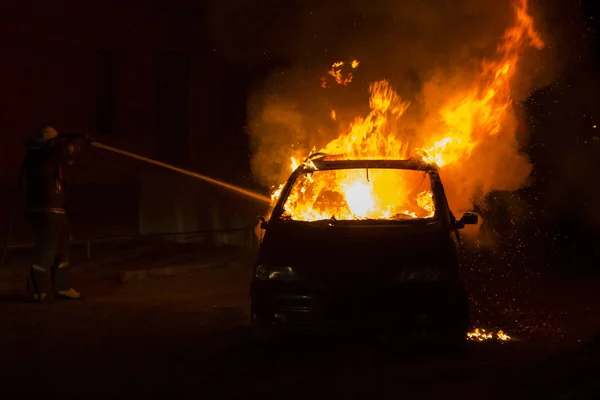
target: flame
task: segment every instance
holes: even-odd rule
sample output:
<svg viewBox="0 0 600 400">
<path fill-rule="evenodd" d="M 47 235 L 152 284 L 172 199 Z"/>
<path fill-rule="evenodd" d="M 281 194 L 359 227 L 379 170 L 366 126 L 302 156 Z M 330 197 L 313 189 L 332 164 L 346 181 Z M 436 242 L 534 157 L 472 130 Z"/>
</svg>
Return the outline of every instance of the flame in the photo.
<svg viewBox="0 0 600 400">
<path fill-rule="evenodd" d="M 352 82 L 353 76 L 352 72 L 349 72 L 344 75 L 342 74 L 342 70 L 345 64 L 343 61 L 339 61 L 332 64 L 331 69 L 328 71 L 328 75 L 334 78 L 335 82 L 339 85 L 346 86 L 351 82 Z M 354 60 L 349 63 L 350 69 L 355 69 L 359 66 L 360 62 L 358 60 Z M 321 87 L 325 88 L 329 87 L 327 77 L 321 77 Z"/>
<path fill-rule="evenodd" d="M 373 210 L 375 205 L 373 197 L 373 187 L 367 183 L 364 183 L 359 181 L 355 181 L 345 187 L 344 190 L 345 197 L 352 214 L 361 217 L 366 217 L 367 213 Z"/>
<path fill-rule="evenodd" d="M 435 215 L 435 207 L 428 177 L 419 171 L 375 169 L 363 170 L 353 169 L 349 170 L 317 171 L 311 160 L 302 165 L 314 171 L 300 177 L 292 188 L 284 205 L 284 217 L 300 221 L 310 221 L 334 218 L 340 220 L 363 219 L 386 219 L 431 218 Z M 281 194 L 283 184 L 272 193 L 274 203 Z M 292 165 L 299 166 L 298 162 L 293 158 Z M 415 197 L 411 193 L 418 193 Z"/>
<path fill-rule="evenodd" d="M 486 332 L 486 330 L 477 328 L 472 332 L 467 333 L 467 339 L 470 340 L 482 342 L 482 341 L 494 339 L 494 332 Z M 510 341 L 511 337 L 506 334 L 500 329 L 496 334 L 495 339 L 499 341 Z"/>
<path fill-rule="evenodd" d="M 428 212 L 427 218 L 430 218 L 434 216 L 435 211 L 434 209 L 433 196 L 432 192 L 428 191 L 423 191 L 417 195 L 416 200 L 419 207 Z"/>
<path fill-rule="evenodd" d="M 537 49 L 543 48 L 544 44 L 540 37 L 533 27 L 533 20 L 527 11 L 527 0 L 516 0 L 515 9 L 515 25 L 506 30 L 502 41 L 497 48 L 498 59 L 492 61 L 484 60 L 482 64 L 482 71 L 471 89 L 461 98 L 457 98 L 455 102 L 450 102 L 441 109 L 440 114 L 441 120 L 445 129 L 425 141 L 429 143 L 416 151 L 427 161 L 435 163 L 441 167 L 463 160 L 471 155 L 473 149 L 488 137 L 495 136 L 500 132 L 508 112 L 512 106 L 511 83 L 517 70 L 517 65 L 520 57 L 529 44 Z"/>
<path fill-rule="evenodd" d="M 388 81 L 383 80 L 371 84 L 369 88 L 370 94 L 370 113 L 364 118 L 358 117 L 345 132 L 325 146 L 321 151 L 332 154 L 343 154 L 347 157 L 353 159 L 388 158 L 402 158 L 407 156 L 407 146 L 402 142 L 397 140 L 390 130 L 391 126 L 390 120 L 400 118 L 409 107 L 410 103 L 400 98 L 391 87 Z"/>
<path fill-rule="evenodd" d="M 369 100 L 370 112 L 364 117 L 358 117 L 335 139 L 326 144 L 320 151 L 330 154 L 340 154 L 349 159 L 405 159 L 411 157 L 419 157 L 426 162 L 437 164 L 443 172 L 450 166 L 461 166 L 484 141 L 499 134 L 507 124 L 512 111 L 511 85 L 514 79 L 520 58 L 528 47 L 543 48 L 544 44 L 538 33 L 534 30 L 533 21 L 527 10 L 527 0 L 515 0 L 514 7 L 515 15 L 514 24 L 506 30 L 493 59 L 482 60 L 480 72 L 466 90 L 457 92 L 443 103 L 438 110 L 438 122 L 433 128 L 423 129 L 416 142 L 407 140 L 397 130 L 398 125 L 411 103 L 400 97 L 386 79 L 369 84 Z M 290 195 L 285 207 L 285 213 L 293 219 L 307 220 L 327 218 L 389 218 L 401 214 L 414 218 L 431 218 L 435 213 L 433 194 L 428 189 L 423 190 L 415 179 L 405 176 L 391 178 L 381 171 L 374 172 L 368 181 L 359 171 L 341 171 L 327 175 L 328 180 L 316 184 L 310 176 L 299 184 L 300 189 Z M 342 74 L 342 70 L 347 64 L 341 61 L 333 64 L 328 72 L 337 84 L 345 86 L 353 80 L 352 71 Z M 336 210 L 324 208 L 323 191 L 333 191 L 341 195 Z M 272 198 L 275 203 L 281 192 L 281 186 L 273 191 Z M 355 60 L 348 64 L 352 70 L 358 67 L 359 61 Z M 299 164 L 292 157 L 291 170 L 296 169 Z M 328 87 L 327 77 L 322 77 L 322 87 Z M 338 119 L 333 109 L 330 115 L 333 120 Z"/>
</svg>

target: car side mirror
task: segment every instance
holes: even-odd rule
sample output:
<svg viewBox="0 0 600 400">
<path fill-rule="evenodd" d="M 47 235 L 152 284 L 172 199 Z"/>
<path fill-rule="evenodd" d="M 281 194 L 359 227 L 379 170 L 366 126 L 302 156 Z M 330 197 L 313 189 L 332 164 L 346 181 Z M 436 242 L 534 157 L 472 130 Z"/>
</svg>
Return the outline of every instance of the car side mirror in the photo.
<svg viewBox="0 0 600 400">
<path fill-rule="evenodd" d="M 478 215 L 474 213 L 468 212 L 464 214 L 460 220 L 464 225 L 474 225 L 478 224 Z"/>
<path fill-rule="evenodd" d="M 262 216 L 259 217 L 260 224 L 260 228 L 263 230 L 267 229 L 268 223 L 264 217 Z"/>
<path fill-rule="evenodd" d="M 461 229 L 465 227 L 465 225 L 474 225 L 478 224 L 478 215 L 474 213 L 468 212 L 464 214 L 463 215 L 460 220 L 456 221 L 455 225 L 456 229 Z"/>
</svg>

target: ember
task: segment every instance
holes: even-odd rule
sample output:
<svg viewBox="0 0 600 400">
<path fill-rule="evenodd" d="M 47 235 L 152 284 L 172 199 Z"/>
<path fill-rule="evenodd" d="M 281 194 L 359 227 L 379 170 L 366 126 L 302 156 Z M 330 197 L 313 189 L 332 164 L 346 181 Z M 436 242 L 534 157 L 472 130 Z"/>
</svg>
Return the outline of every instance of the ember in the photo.
<svg viewBox="0 0 600 400">
<path fill-rule="evenodd" d="M 352 81 L 353 77 L 352 72 L 349 72 L 344 75 L 341 71 L 346 63 L 340 61 L 333 64 L 331 68 L 332 69 L 328 71 L 328 75 L 334 78 L 335 82 L 340 85 L 346 86 Z M 347 64 L 353 69 L 356 69 L 360 64 L 358 60 L 354 60 Z M 321 77 L 321 87 L 325 88 L 329 87 L 327 77 Z"/>
<path fill-rule="evenodd" d="M 469 332 L 466 337 L 470 340 L 477 341 L 483 342 L 482 341 L 495 339 L 499 341 L 510 341 L 511 337 L 506 334 L 500 329 L 494 337 L 494 332 L 486 332 L 486 330 L 477 328 L 473 332 Z"/>
</svg>

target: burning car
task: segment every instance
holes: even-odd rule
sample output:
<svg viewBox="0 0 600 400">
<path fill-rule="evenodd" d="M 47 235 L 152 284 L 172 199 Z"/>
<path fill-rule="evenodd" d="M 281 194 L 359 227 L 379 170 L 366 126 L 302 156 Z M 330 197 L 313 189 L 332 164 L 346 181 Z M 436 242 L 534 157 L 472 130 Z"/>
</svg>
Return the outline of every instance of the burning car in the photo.
<svg viewBox="0 0 600 400">
<path fill-rule="evenodd" d="M 293 331 L 343 331 L 384 333 L 398 338 L 416 330 L 427 331 L 448 339 L 464 341 L 469 327 L 469 305 L 467 293 L 461 278 L 458 250 L 460 243 L 459 230 L 467 224 L 478 224 L 477 214 L 467 213 L 458 221 L 450 210 L 437 166 L 419 159 L 395 160 L 351 159 L 319 153 L 310 157 L 297 167 L 282 187 L 268 220 L 263 219 L 261 226 L 264 232 L 251 283 L 251 320 L 253 328 L 260 340 L 269 340 L 281 333 Z"/>
</svg>

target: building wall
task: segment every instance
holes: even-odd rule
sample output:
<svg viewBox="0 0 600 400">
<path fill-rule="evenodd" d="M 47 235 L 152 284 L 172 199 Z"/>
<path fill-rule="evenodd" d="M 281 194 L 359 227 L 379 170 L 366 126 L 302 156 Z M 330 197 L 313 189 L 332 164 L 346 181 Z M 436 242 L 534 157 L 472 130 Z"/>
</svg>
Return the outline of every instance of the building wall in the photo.
<svg viewBox="0 0 600 400">
<path fill-rule="evenodd" d="M 125 1 L 117 3 L 102 2 L 92 5 L 88 2 L 36 0 L 28 3 L 7 1 L 0 5 L 0 47 L 3 57 L 0 67 L 0 120 L 4 123 L 0 138 L 0 188 L 5 195 L 0 197 L 0 208 L 8 210 L 16 198 L 13 188 L 25 150 L 24 143 L 41 125 L 50 124 L 60 132 L 71 131 L 90 133 L 100 142 L 150 157 L 181 164 L 195 170 L 218 170 L 208 142 L 219 135 L 222 106 L 223 84 L 226 80 L 221 60 L 199 37 L 198 19 L 191 2 L 181 9 L 176 2 L 149 1 L 142 6 L 134 6 Z M 145 233 L 216 228 L 232 225 L 225 218 L 214 218 L 216 214 L 229 215 L 227 210 L 218 210 L 218 189 L 211 185 L 197 186 L 193 179 L 98 149 L 85 149 L 75 166 L 66 172 L 75 208 L 73 223 L 74 236 L 110 236 L 114 234 Z M 178 50 L 190 55 L 191 69 L 188 124 L 174 124 L 173 143 L 180 143 L 167 151 L 170 132 L 158 123 L 158 54 L 164 50 Z M 114 129 L 104 132 L 99 121 L 99 54 L 100 50 L 110 50 L 113 62 Z M 24 210 L 19 209 L 16 237 L 28 238 Z M 0 213 L 0 228 L 8 224 L 8 212 Z"/>
<path fill-rule="evenodd" d="M 0 100 L 0 117 L 4 124 L 4 133 L 1 137 L 0 156 L 2 163 L 1 182 L 13 181 L 19 167 L 15 160 L 24 154 L 23 142 L 41 124 L 51 124 L 61 131 L 97 132 L 97 52 L 103 48 L 114 51 L 115 72 L 116 133 L 97 136 L 116 146 L 128 146 L 131 150 L 155 153 L 155 136 L 156 124 L 153 117 L 156 113 L 155 82 L 155 50 L 170 45 L 174 40 L 170 38 L 166 22 L 156 13 L 142 10 L 124 9 L 118 12 L 106 6 L 102 8 L 92 8 L 70 1 L 71 12 L 57 6 L 62 2 L 45 2 L 37 1 L 5 9 L 0 24 L 0 45 L 4 59 L 0 66 L 0 82 L 4 94 Z M 85 167 L 72 173 L 74 181 L 135 181 L 131 175 L 118 172 L 125 160 L 110 160 L 94 151 L 90 165 L 97 164 L 90 170 Z M 12 2 L 3 5 L 7 8 Z"/>
</svg>

